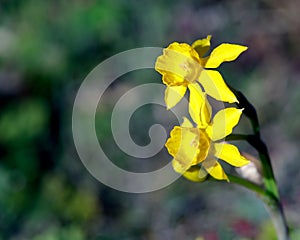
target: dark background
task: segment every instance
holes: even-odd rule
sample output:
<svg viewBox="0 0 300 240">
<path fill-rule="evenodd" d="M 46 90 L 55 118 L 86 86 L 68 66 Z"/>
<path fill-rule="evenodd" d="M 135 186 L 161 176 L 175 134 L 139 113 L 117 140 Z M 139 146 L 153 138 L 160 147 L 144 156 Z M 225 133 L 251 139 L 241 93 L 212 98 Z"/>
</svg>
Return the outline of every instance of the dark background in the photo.
<svg viewBox="0 0 300 240">
<path fill-rule="evenodd" d="M 240 0 L 226 1 L 191 0 L 187 1 L 119 1 L 113 0 L 91 1 L 35 1 L 1 0 L 0 8 L 0 239 L 68 240 L 95 239 L 195 239 L 201 236 L 208 240 L 223 239 L 275 239 L 273 227 L 262 204 L 252 193 L 232 185 L 220 183 L 208 183 L 196 184 L 180 179 L 168 187 L 152 193 L 138 195 L 119 192 L 103 185 L 94 179 L 83 166 L 75 150 L 71 129 L 71 112 L 76 93 L 85 76 L 100 62 L 113 55 L 132 48 L 153 46 L 164 47 L 174 41 L 190 43 L 209 34 L 213 35 L 212 42 L 213 48 L 223 42 L 239 43 L 250 47 L 235 63 L 222 64 L 220 70 L 227 81 L 245 94 L 257 108 L 262 127 L 263 137 L 268 144 L 288 220 L 293 228 L 300 226 L 299 156 L 300 132 L 300 83 L 299 79 L 300 59 L 300 34 L 299 1 L 294 0 L 282 1 L 277 0 L 253 1 Z M 110 115 L 117 96 L 134 86 L 145 83 L 161 81 L 160 75 L 153 70 L 145 70 L 118 81 L 107 92 L 104 98 L 105 107 L 98 110 L 96 121 L 97 131 L 103 133 L 102 143 L 110 157 L 121 166 L 134 170 L 139 169 L 138 162 L 125 155 L 115 146 L 110 129 Z M 154 107 L 138 110 L 131 126 L 132 135 L 140 145 L 149 142 L 147 130 L 156 113 L 167 114 L 163 108 Z M 172 158 L 163 150 L 153 161 L 167 163 Z"/>
</svg>

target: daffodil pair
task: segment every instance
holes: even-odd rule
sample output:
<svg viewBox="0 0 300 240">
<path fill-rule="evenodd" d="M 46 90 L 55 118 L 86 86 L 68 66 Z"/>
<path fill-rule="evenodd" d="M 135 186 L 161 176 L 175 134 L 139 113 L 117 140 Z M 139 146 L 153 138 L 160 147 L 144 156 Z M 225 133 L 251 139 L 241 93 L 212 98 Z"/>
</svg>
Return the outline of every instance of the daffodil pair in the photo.
<svg viewBox="0 0 300 240">
<path fill-rule="evenodd" d="M 247 159 L 243 157 L 235 146 L 221 141 L 231 133 L 233 129 L 239 122 L 242 110 L 232 107 L 221 110 L 213 116 L 211 106 L 207 99 L 207 94 L 219 101 L 231 103 L 237 102 L 237 98 L 228 87 L 219 72 L 211 69 L 216 68 L 223 62 L 235 60 L 247 47 L 234 44 L 222 44 L 214 49 L 210 55 L 206 56 L 209 49 L 211 36 L 207 36 L 207 38 L 195 41 L 191 46 L 184 43 L 172 43 L 163 51 L 163 55 L 158 57 L 155 68 L 162 76 L 163 83 L 167 85 L 165 96 L 166 105 L 168 109 L 174 107 L 184 96 L 188 88 L 189 91 L 189 113 L 196 126 L 185 117 L 181 126 L 175 126 L 171 132 L 170 137 L 167 141 L 166 146 L 169 152 L 173 157 L 172 163 L 174 170 L 192 181 L 202 181 L 209 174 L 213 177 L 220 180 L 229 180 L 218 160 L 220 159 L 236 167 L 240 167 L 250 163 Z"/>
</svg>

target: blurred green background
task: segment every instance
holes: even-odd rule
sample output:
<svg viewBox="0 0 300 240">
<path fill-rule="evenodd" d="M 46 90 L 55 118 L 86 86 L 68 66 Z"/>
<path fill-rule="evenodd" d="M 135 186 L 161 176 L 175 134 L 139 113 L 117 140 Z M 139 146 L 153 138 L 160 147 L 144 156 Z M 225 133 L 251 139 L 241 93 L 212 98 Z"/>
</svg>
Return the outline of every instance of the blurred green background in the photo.
<svg viewBox="0 0 300 240">
<path fill-rule="evenodd" d="M 111 0 L 39 1 L 1 0 L 0 8 L 0 239 L 69 240 L 94 239 L 195 239 L 201 236 L 208 240 L 227 239 L 275 239 L 273 227 L 261 202 L 251 193 L 233 185 L 218 183 L 194 184 L 181 178 L 168 187 L 152 193 L 138 195 L 119 192 L 103 185 L 94 179 L 83 166 L 75 150 L 71 129 L 71 114 L 76 93 L 85 76 L 100 62 L 113 55 L 132 48 L 153 46 L 164 47 L 174 41 L 190 43 L 209 34 L 213 35 L 213 48 L 223 42 L 239 43 L 250 47 L 235 63 L 223 64 L 220 70 L 227 81 L 243 92 L 257 108 L 262 127 L 263 137 L 268 144 L 288 219 L 292 227 L 300 226 L 299 152 L 300 138 L 300 54 L 300 34 L 299 1 L 293 0 L 282 1 L 276 0 L 255 1 L 239 0 L 226 1 L 212 0 L 165 1 Z M 160 75 L 153 70 L 145 70 L 116 82 L 106 93 L 103 107 L 98 111 L 96 121 L 97 131 L 102 133 L 101 143 L 109 156 L 119 165 L 128 169 L 141 170 L 143 162 L 132 159 L 116 148 L 110 129 L 110 115 L 117 97 L 132 87 L 144 83 L 161 81 Z M 144 144 L 149 141 L 147 130 L 158 113 L 174 120 L 164 109 L 156 107 L 137 111 L 131 131 L 137 143 Z M 158 167 L 172 160 L 164 148 L 161 153 L 152 159 Z"/>
</svg>

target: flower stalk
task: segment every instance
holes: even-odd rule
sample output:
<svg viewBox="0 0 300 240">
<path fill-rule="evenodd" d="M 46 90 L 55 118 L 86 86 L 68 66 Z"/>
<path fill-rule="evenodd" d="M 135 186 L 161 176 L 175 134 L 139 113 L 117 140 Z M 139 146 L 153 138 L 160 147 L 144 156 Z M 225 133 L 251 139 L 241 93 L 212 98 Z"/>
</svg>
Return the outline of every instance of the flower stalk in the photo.
<svg viewBox="0 0 300 240">
<path fill-rule="evenodd" d="M 271 161 L 268 150 L 266 144 L 262 140 L 260 136 L 260 127 L 257 114 L 255 109 L 253 106 L 240 91 L 235 90 L 232 86 L 230 89 L 234 92 L 236 96 L 239 101 L 238 106 L 245 109 L 244 113 L 249 119 L 251 123 L 253 129 L 254 135 L 232 134 L 227 136 L 226 140 L 245 140 L 251 145 L 258 151 L 262 166 L 262 174 L 264 185 L 263 192 L 262 188 L 258 189 L 259 186 L 253 186 L 253 184 L 247 184 L 239 179 L 235 177 L 231 179 L 233 182 L 243 186 L 259 194 L 265 205 L 273 222 L 279 240 L 289 240 L 289 229 L 280 199 L 280 197 L 273 170 Z"/>
<path fill-rule="evenodd" d="M 262 200 L 270 216 L 273 223 L 279 240 L 289 240 L 289 230 L 284 213 L 281 203 L 279 199 L 262 187 L 252 182 L 238 176 L 227 174 L 228 177 L 230 181 L 231 182 L 246 188 L 256 193 L 258 197 Z M 206 179 L 215 181 L 216 179 L 210 176 Z"/>
</svg>

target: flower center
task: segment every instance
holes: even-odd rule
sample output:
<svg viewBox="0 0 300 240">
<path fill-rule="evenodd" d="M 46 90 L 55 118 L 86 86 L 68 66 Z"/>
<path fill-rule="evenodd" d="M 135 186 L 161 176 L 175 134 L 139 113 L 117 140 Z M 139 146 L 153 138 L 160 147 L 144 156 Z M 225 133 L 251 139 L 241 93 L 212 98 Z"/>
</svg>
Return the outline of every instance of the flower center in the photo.
<svg viewBox="0 0 300 240">
<path fill-rule="evenodd" d="M 179 64 L 179 67 L 183 70 L 184 76 L 183 76 L 186 81 L 191 82 L 195 82 L 198 77 L 200 73 L 200 64 L 198 64 L 195 60 L 188 58 Z"/>
<path fill-rule="evenodd" d="M 189 72 L 190 70 L 188 64 L 188 63 L 189 62 L 185 61 L 179 65 L 184 71 Z"/>
<path fill-rule="evenodd" d="M 198 141 L 195 139 L 193 139 L 190 144 L 190 146 L 197 148 L 198 146 Z"/>
</svg>

